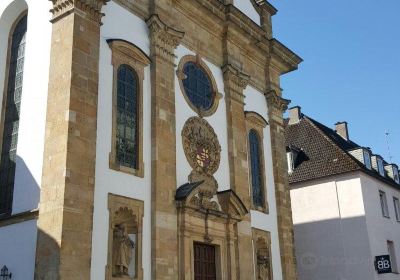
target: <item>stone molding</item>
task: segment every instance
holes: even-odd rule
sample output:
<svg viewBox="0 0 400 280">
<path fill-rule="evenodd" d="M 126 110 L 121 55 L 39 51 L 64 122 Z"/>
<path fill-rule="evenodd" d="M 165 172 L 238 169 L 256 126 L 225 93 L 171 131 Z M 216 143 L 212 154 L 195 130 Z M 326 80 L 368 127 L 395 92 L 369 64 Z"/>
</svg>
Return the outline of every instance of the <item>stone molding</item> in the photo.
<svg viewBox="0 0 400 280">
<path fill-rule="evenodd" d="M 230 97 L 233 100 L 244 104 L 244 99 L 245 97 L 243 92 L 249 83 L 250 79 L 250 76 L 244 73 L 240 70 L 230 64 L 227 64 L 222 67 L 225 85 L 225 87 L 229 89 L 226 92 Z"/>
<path fill-rule="evenodd" d="M 174 64 L 176 56 L 175 57 L 174 51 L 178 46 L 183 38 L 185 33 L 174 29 L 168 26 L 161 20 L 157 14 L 154 14 L 146 21 L 150 32 L 151 51 L 152 55 L 156 55 L 162 57 L 166 61 Z"/>
<path fill-rule="evenodd" d="M 74 12 L 78 12 L 81 14 L 85 15 L 88 19 L 92 20 L 101 24 L 101 18 L 105 15 L 101 11 L 102 7 L 110 0 L 50 0 L 53 4 L 53 8 L 49 11 L 53 14 L 52 23 L 67 15 Z"/>
</svg>

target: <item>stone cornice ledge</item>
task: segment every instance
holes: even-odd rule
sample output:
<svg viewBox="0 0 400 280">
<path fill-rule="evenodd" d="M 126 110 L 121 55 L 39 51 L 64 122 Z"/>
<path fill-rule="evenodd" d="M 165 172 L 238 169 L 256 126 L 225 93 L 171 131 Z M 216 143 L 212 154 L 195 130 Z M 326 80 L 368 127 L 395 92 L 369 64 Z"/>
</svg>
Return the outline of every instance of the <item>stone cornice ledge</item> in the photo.
<svg viewBox="0 0 400 280">
<path fill-rule="evenodd" d="M 90 19 L 101 24 L 101 18 L 105 15 L 101 11 L 102 7 L 110 0 L 48 0 L 53 3 L 53 7 L 50 11 L 53 15 L 51 22 L 54 22 L 74 12 L 77 12 Z"/>
<path fill-rule="evenodd" d="M 34 209 L 34 210 L 24 212 L 0 218 L 0 227 L 4 227 L 10 225 L 20 223 L 31 220 L 36 219 L 37 219 L 39 214 L 39 210 L 38 209 Z"/>
<path fill-rule="evenodd" d="M 285 67 L 281 70 L 281 74 L 285 74 L 289 72 L 293 71 L 297 69 L 299 64 L 304 60 L 276 39 L 272 39 L 270 40 L 271 46 L 271 55 L 274 57 L 278 58 L 278 59 Z"/>
</svg>

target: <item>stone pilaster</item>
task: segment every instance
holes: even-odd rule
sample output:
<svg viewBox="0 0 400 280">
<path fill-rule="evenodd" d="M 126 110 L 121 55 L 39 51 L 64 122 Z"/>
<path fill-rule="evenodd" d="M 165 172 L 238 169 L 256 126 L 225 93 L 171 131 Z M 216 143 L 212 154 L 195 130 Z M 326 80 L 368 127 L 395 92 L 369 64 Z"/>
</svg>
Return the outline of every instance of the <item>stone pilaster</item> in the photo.
<svg viewBox="0 0 400 280">
<path fill-rule="evenodd" d="M 99 48 L 101 8 L 106 1 L 100 0 L 53 0 L 52 38 L 45 143 L 43 170 L 39 211 L 35 279 L 90 279 L 92 223 L 92 218 L 94 195 L 96 144 Z"/>
<path fill-rule="evenodd" d="M 176 154 L 175 99 L 175 56 L 174 51 L 185 34 L 165 25 L 157 15 L 152 15 L 147 22 L 150 31 L 151 49 L 151 62 L 152 108 L 151 114 L 152 176 L 152 266 L 152 279 L 161 280 L 167 280 L 178 279 L 178 242 L 177 211 L 174 198 L 177 187 L 176 176 Z"/>
<path fill-rule="evenodd" d="M 249 81 L 249 76 L 245 74 L 234 66 L 228 64 L 222 67 L 224 76 L 225 96 L 227 117 L 229 165 L 230 169 L 230 181 L 231 187 L 241 199 L 247 209 L 250 209 L 249 181 L 248 176 L 248 163 L 247 156 L 248 150 L 247 143 L 246 122 L 244 108 L 244 90 L 247 86 Z M 253 279 L 254 270 L 253 267 L 253 259 L 252 250 L 247 250 L 252 247 L 252 237 L 250 215 L 249 213 L 236 227 L 237 233 L 238 250 L 236 254 L 237 271 L 238 279 Z"/>
<path fill-rule="evenodd" d="M 273 167 L 275 184 L 276 202 L 278 218 L 278 227 L 283 276 L 283 280 L 293 280 L 297 279 L 295 258 L 294 243 L 293 227 L 291 207 L 290 195 L 287 171 L 286 151 L 284 137 L 284 122 L 283 113 L 285 112 L 290 101 L 282 98 L 276 90 L 270 90 L 266 95 L 269 116 L 269 120 L 271 135 L 272 155 L 274 164 Z"/>
</svg>

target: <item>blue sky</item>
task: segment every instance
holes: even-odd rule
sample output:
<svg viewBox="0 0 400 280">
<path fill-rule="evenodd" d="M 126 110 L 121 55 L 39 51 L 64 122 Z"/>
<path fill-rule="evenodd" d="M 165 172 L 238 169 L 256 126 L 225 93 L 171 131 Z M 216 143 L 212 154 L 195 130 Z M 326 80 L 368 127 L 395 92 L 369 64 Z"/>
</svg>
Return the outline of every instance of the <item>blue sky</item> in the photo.
<svg viewBox="0 0 400 280">
<path fill-rule="evenodd" d="M 269 0 L 279 11 L 273 18 L 274 36 L 304 59 L 298 70 L 283 76 L 281 85 L 284 90 L 284 97 L 292 100 L 291 106 L 300 105 L 305 114 L 332 128 L 337 121 L 347 121 L 349 125 L 349 134 L 351 139 L 361 145 L 372 149 L 374 153 L 379 154 L 389 161 L 385 135 L 386 130 L 390 132 L 389 138 L 392 161 L 400 165 L 400 4 L 400 0 L 373 1 L 369 0 Z"/>
</svg>

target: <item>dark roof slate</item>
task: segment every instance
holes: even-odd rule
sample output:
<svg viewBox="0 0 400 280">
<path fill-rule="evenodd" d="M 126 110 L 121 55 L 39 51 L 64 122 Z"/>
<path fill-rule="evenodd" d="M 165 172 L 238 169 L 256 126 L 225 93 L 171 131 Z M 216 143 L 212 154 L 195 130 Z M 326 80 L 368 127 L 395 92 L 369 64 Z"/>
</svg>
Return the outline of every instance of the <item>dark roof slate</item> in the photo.
<svg viewBox="0 0 400 280">
<path fill-rule="evenodd" d="M 369 170 L 348 152 L 351 150 L 362 147 L 351 140 L 346 140 L 336 133 L 336 131 L 326 126 L 303 114 L 302 117 L 298 123 L 289 125 L 287 120 L 286 123 L 285 133 L 285 143 L 287 147 L 294 146 L 300 148 L 309 159 L 304 161 L 295 168 L 293 172 L 289 175 L 289 182 L 294 183 L 321 178 L 325 177 L 349 172 L 359 170 L 364 172 L 397 188 L 400 188 L 391 178 L 380 176 L 375 170 Z"/>
</svg>

